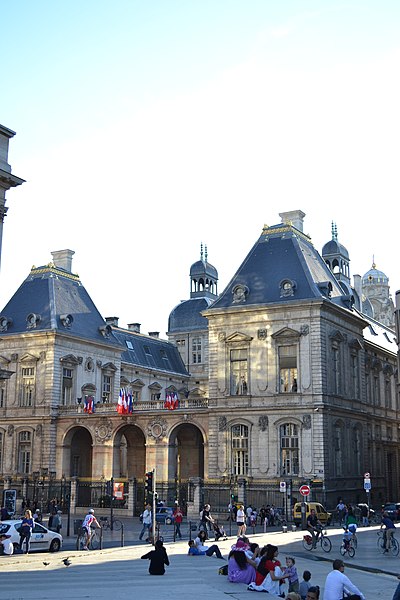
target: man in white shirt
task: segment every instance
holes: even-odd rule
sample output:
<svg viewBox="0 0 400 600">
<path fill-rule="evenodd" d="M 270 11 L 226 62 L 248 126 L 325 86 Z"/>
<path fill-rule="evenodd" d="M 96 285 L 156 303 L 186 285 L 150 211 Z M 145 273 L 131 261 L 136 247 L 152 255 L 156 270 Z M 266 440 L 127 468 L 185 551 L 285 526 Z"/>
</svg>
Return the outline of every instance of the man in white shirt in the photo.
<svg viewBox="0 0 400 600">
<path fill-rule="evenodd" d="M 342 600 L 345 593 L 349 594 L 358 594 L 362 600 L 365 600 L 365 596 L 362 593 L 350 580 L 344 573 L 344 565 L 343 560 L 337 559 L 333 561 L 333 570 L 328 575 L 325 582 L 323 600 Z"/>
<path fill-rule="evenodd" d="M 7 555 L 12 555 L 13 553 L 13 544 L 10 539 L 11 537 L 10 535 L 2 534 L 4 535 L 0 535 L 0 546 L 1 546 L 0 550 L 0 554 Z"/>
<path fill-rule="evenodd" d="M 150 537 L 150 532 L 152 524 L 152 512 L 150 504 L 147 504 L 143 513 L 142 517 L 142 521 L 143 525 L 142 530 L 139 536 L 139 540 L 142 540 L 144 534 L 147 529 L 147 536 L 146 541 L 148 541 Z"/>
</svg>

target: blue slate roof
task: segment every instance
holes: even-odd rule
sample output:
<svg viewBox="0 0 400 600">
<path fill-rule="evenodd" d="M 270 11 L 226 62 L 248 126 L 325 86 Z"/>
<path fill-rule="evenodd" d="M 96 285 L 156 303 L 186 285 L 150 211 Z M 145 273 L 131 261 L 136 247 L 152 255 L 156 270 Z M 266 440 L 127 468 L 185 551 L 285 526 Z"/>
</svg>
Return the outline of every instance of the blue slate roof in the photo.
<svg viewBox="0 0 400 600">
<path fill-rule="evenodd" d="M 139 333 L 117 327 L 112 327 L 113 334 L 124 349 L 121 356 L 123 362 L 128 363 L 149 369 L 153 369 L 181 375 L 185 377 L 189 375 L 182 360 L 181 356 L 176 346 L 166 340 L 144 335 Z"/>
<path fill-rule="evenodd" d="M 189 332 L 199 330 L 207 330 L 208 326 L 208 320 L 201 315 L 201 311 L 205 310 L 213 303 L 213 299 L 203 296 L 204 297 L 194 298 L 182 302 L 171 311 L 168 322 L 168 334 L 179 332 Z"/>
<path fill-rule="evenodd" d="M 312 244 L 310 238 L 290 224 L 281 224 L 270 227 L 265 226 L 261 235 L 225 289 L 215 301 L 210 309 L 244 305 L 261 305 L 273 303 L 289 303 L 296 301 L 309 299 L 326 298 L 345 307 L 350 308 L 345 296 L 336 278 Z M 242 300 L 236 294 L 238 287 L 244 290 Z"/>
<path fill-rule="evenodd" d="M 32 268 L 29 275 L 4 308 L 0 315 L 0 338 L 5 336 L 31 332 L 54 330 L 62 332 L 72 336 L 100 342 L 114 346 L 119 346 L 118 341 L 112 335 L 111 327 L 107 325 L 82 284 L 79 277 L 51 263 L 46 266 Z"/>
</svg>

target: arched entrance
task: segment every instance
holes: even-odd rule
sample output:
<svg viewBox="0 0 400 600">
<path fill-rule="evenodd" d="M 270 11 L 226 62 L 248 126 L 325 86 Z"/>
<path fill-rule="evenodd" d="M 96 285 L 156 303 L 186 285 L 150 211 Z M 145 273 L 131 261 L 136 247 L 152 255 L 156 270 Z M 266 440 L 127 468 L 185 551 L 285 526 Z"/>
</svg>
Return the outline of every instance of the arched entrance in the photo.
<svg viewBox="0 0 400 600">
<path fill-rule="evenodd" d="M 185 482 L 190 478 L 195 477 L 204 478 L 204 441 L 202 433 L 195 425 L 185 423 L 180 425 L 173 430 L 170 437 L 168 463 L 168 476 L 170 480 L 175 479 L 178 483 Z"/>
<path fill-rule="evenodd" d="M 74 476 L 81 478 L 90 478 L 92 475 L 92 448 L 93 442 L 91 434 L 86 428 L 77 426 L 70 429 L 64 439 L 63 450 L 63 472 L 67 478 Z"/>
<path fill-rule="evenodd" d="M 145 438 L 141 429 L 134 425 L 125 425 L 117 431 L 114 438 L 113 451 L 113 474 L 114 478 L 123 478 L 130 479 L 134 478 L 141 480 L 144 478 L 146 465 L 146 457 Z"/>
</svg>

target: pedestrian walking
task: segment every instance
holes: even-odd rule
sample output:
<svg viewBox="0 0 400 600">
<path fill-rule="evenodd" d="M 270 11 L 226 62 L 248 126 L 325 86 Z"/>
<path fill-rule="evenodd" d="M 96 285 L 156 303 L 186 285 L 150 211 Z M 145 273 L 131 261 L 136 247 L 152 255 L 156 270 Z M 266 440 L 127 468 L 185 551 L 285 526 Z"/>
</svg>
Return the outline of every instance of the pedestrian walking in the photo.
<svg viewBox="0 0 400 600">
<path fill-rule="evenodd" d="M 245 514 L 243 505 L 240 505 L 237 511 L 236 516 L 236 521 L 238 529 L 237 536 L 238 537 L 245 535 L 246 531 Z"/>
<path fill-rule="evenodd" d="M 139 540 L 142 540 L 144 534 L 147 530 L 147 536 L 146 541 L 149 541 L 150 535 L 150 531 L 152 524 L 152 512 L 150 504 L 146 504 L 145 509 L 142 515 L 142 528 L 141 532 L 139 536 Z"/>
<path fill-rule="evenodd" d="M 179 537 L 179 539 L 182 539 L 182 535 L 181 533 L 180 526 L 183 520 L 183 514 L 178 504 L 174 509 L 173 513 L 175 526 L 175 531 L 176 537 Z"/>
</svg>

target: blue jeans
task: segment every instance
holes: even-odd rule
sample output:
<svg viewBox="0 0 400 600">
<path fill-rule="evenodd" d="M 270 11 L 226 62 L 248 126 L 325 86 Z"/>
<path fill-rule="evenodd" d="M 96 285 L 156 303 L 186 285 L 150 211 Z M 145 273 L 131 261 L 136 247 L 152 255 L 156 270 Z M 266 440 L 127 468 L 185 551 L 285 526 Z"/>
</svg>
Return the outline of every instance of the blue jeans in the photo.
<svg viewBox="0 0 400 600">
<path fill-rule="evenodd" d="M 215 553 L 218 558 L 223 558 L 219 548 L 216 544 L 211 545 L 206 552 L 207 557 L 208 556 L 212 556 Z"/>
<path fill-rule="evenodd" d="M 147 528 L 147 539 L 150 535 L 151 523 L 148 524 L 144 523 L 143 524 L 142 530 L 139 536 L 139 540 L 142 540 L 144 534 Z"/>
<path fill-rule="evenodd" d="M 28 533 L 23 533 L 20 537 L 20 547 L 23 552 L 23 546 L 24 540 L 26 545 L 25 553 L 28 553 L 30 549 L 30 542 L 31 534 L 30 532 Z"/>
</svg>

